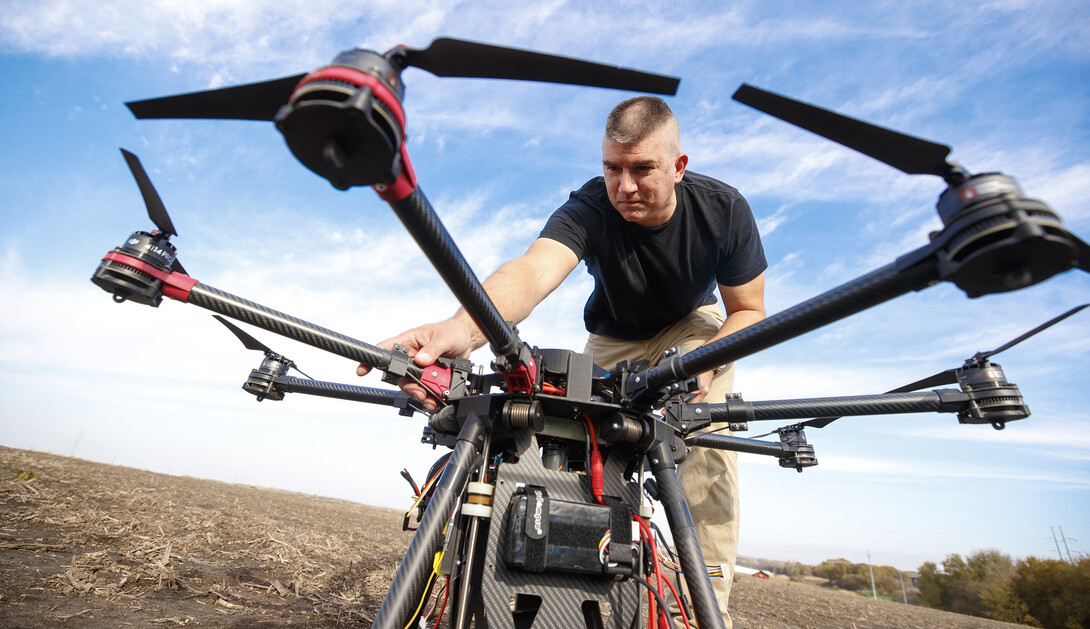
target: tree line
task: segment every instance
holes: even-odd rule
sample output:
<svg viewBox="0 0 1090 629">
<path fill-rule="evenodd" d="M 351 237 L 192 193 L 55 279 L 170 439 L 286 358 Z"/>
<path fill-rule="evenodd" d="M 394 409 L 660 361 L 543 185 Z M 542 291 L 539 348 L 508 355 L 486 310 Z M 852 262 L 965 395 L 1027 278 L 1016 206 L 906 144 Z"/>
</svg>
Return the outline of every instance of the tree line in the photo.
<svg viewBox="0 0 1090 629">
<path fill-rule="evenodd" d="M 1032 557 L 1016 561 L 995 550 L 982 550 L 963 558 L 957 554 L 948 555 L 940 567 L 930 561 L 920 566 L 919 585 L 921 602 L 931 607 L 966 614 L 1050 629 L 1073 629 L 1090 628 L 1090 556 L 1082 556 L 1070 562 Z"/>
<path fill-rule="evenodd" d="M 1071 561 L 1029 557 L 1016 561 L 996 550 L 982 550 L 964 557 L 950 553 L 940 565 L 926 561 L 919 569 L 915 586 L 894 567 L 854 563 L 843 558 L 829 559 L 816 566 L 787 561 L 773 567 L 790 578 L 810 576 L 826 579 L 826 586 L 872 596 L 872 571 L 874 590 L 880 598 L 917 604 L 948 611 L 1048 629 L 1090 629 L 1090 556 L 1081 556 Z"/>
</svg>

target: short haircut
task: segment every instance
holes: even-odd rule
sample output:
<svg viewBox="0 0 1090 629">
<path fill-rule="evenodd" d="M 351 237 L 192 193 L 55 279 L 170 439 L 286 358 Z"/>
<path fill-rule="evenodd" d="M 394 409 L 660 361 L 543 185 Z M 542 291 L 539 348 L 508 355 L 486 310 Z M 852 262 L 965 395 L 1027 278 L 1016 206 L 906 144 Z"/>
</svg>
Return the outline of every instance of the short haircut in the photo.
<svg viewBox="0 0 1090 629">
<path fill-rule="evenodd" d="M 606 127 L 606 137 L 618 143 L 628 145 L 642 140 L 655 131 L 670 124 L 676 131 L 674 135 L 675 140 L 673 148 L 675 154 L 680 153 L 680 131 L 672 111 L 662 98 L 651 96 L 638 96 L 626 100 L 616 105 L 607 118 Z"/>
</svg>

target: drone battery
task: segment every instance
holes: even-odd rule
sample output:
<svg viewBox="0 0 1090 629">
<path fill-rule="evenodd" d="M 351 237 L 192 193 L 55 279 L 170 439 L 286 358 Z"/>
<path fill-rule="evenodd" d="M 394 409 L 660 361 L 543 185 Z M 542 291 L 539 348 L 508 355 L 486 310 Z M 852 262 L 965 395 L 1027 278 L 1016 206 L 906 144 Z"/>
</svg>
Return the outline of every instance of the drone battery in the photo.
<svg viewBox="0 0 1090 629">
<path fill-rule="evenodd" d="M 608 574 L 613 571 L 599 559 L 599 547 L 611 525 L 611 519 L 619 519 L 623 524 L 617 527 L 627 538 L 630 534 L 631 512 L 624 509 L 592 504 L 576 503 L 550 499 L 544 487 L 528 486 L 513 496 L 508 508 L 504 559 L 507 566 L 529 572 L 555 571 L 599 575 Z"/>
</svg>

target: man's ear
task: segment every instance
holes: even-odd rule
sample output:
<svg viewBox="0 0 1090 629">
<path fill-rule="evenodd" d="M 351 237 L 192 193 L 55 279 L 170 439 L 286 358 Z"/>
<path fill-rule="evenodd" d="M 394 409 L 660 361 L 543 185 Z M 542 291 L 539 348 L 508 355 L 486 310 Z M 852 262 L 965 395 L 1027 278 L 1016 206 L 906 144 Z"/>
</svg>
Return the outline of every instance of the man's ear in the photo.
<svg viewBox="0 0 1090 629">
<path fill-rule="evenodd" d="M 680 183 L 687 167 L 688 157 L 686 153 L 679 153 L 675 161 L 674 184 Z"/>
</svg>

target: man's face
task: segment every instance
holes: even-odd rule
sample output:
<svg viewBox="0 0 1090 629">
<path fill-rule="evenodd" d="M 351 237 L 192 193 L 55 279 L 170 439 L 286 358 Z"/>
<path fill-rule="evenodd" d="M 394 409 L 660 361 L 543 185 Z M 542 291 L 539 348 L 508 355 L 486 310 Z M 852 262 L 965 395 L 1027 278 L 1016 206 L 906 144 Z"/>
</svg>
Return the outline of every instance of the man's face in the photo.
<svg viewBox="0 0 1090 629">
<path fill-rule="evenodd" d="M 605 136 L 603 142 L 603 162 L 604 176 L 608 195 L 612 204 L 625 220 L 650 228 L 665 224 L 671 217 L 676 206 L 674 187 L 682 178 L 688 156 L 673 154 L 668 129 L 659 129 L 641 140 L 632 144 L 621 144 Z"/>
</svg>

